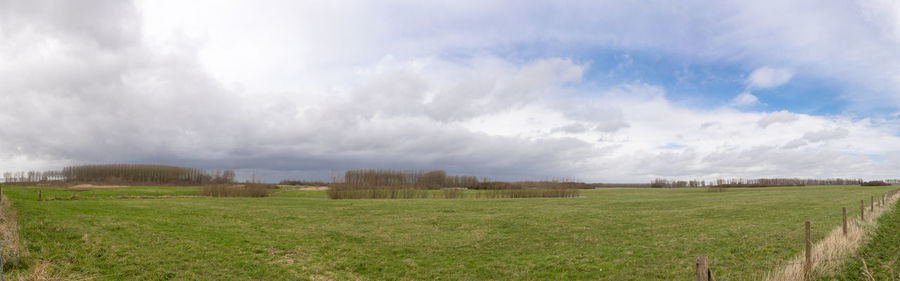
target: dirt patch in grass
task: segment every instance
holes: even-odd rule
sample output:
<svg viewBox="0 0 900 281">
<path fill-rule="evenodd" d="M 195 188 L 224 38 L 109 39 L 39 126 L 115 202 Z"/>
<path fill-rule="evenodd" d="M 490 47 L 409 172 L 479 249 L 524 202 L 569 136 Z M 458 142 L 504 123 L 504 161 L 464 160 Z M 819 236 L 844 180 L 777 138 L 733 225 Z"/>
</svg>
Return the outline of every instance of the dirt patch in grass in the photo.
<svg viewBox="0 0 900 281">
<path fill-rule="evenodd" d="M 83 184 L 78 184 L 80 185 L 76 185 L 68 187 L 70 189 L 94 189 L 113 188 L 121 188 L 126 187 L 128 186 L 114 185 L 103 185 Z"/>
<path fill-rule="evenodd" d="M 314 187 L 305 187 L 297 188 L 294 190 L 307 191 L 322 191 L 329 190 L 329 187 L 325 186 L 316 186 Z"/>
<path fill-rule="evenodd" d="M 291 265 L 298 261 L 296 259 L 304 254 L 298 250 L 284 250 L 268 248 L 266 250 L 272 258 L 274 263 L 287 265 Z"/>
</svg>

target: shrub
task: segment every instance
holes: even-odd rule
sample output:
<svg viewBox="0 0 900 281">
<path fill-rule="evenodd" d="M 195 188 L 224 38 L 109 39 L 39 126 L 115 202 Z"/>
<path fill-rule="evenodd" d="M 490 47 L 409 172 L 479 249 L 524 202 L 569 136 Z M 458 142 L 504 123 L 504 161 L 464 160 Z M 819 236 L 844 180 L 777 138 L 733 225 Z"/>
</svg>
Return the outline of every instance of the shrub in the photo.
<svg viewBox="0 0 900 281">
<path fill-rule="evenodd" d="M 216 184 L 204 185 L 199 195 L 203 196 L 218 197 L 264 197 L 268 196 L 268 189 L 270 189 L 272 185 L 255 183 L 250 183 L 246 184 L 233 185 L 225 184 Z"/>
<path fill-rule="evenodd" d="M 454 199 L 463 198 L 465 189 L 455 188 L 446 188 L 448 189 L 443 189 L 443 194 L 444 198 L 449 199 Z"/>
<path fill-rule="evenodd" d="M 329 198 L 334 199 L 402 199 L 423 198 L 427 198 L 428 194 L 428 190 L 401 187 L 383 186 L 367 186 L 340 184 L 331 184 L 327 192 Z"/>
<path fill-rule="evenodd" d="M 426 171 L 422 170 L 389 170 L 370 169 L 366 170 L 347 170 L 342 178 L 339 177 L 332 179 L 336 182 L 352 186 L 372 187 L 372 186 L 398 188 L 433 189 L 437 189 L 443 187 L 469 187 L 475 185 L 478 181 L 476 177 L 472 176 L 448 176 L 446 172 L 441 170 Z"/>
<path fill-rule="evenodd" d="M 471 189 L 482 190 L 497 190 L 516 189 L 520 189 L 523 187 L 515 183 L 503 182 L 499 182 L 493 181 L 495 182 L 482 182 L 478 183 L 471 187 Z"/>
<path fill-rule="evenodd" d="M 860 185 L 863 186 L 887 186 L 892 185 L 883 181 L 868 181 L 866 182 L 861 182 Z"/>
<path fill-rule="evenodd" d="M 329 199 L 385 199 L 408 198 L 428 198 L 428 193 L 422 188 L 438 188 L 440 183 L 467 185 L 472 189 L 485 191 L 475 193 L 476 198 L 521 198 L 544 197 L 576 197 L 580 195 L 578 189 L 591 187 L 584 183 L 560 181 L 540 181 L 506 182 L 492 181 L 478 182 L 475 177 L 453 176 L 448 176 L 442 171 L 420 172 L 411 172 L 384 170 L 351 170 L 346 173 L 344 182 L 332 183 L 328 192 Z M 444 188 L 438 196 L 445 198 L 465 198 L 465 188 L 459 187 Z"/>
</svg>

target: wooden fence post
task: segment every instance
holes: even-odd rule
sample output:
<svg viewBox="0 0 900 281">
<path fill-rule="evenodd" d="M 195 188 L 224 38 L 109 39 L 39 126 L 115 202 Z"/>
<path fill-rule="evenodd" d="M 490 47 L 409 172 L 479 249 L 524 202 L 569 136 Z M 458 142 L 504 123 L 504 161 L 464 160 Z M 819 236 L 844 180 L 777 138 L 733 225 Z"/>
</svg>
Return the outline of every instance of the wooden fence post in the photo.
<svg viewBox="0 0 900 281">
<path fill-rule="evenodd" d="M 811 278 L 810 272 L 811 272 L 812 265 L 811 256 L 812 258 L 811 247 L 811 236 L 810 221 L 806 221 L 805 224 L 806 235 L 805 244 L 805 261 L 803 269 L 804 269 L 804 280 L 810 280 Z"/>
<path fill-rule="evenodd" d="M 42 190 L 39 190 L 38 193 L 38 201 L 42 201 Z"/>
<path fill-rule="evenodd" d="M 870 203 L 870 211 L 873 212 L 874 212 L 874 196 L 871 196 Z"/>
<path fill-rule="evenodd" d="M 696 281 L 710 281 L 708 272 L 709 272 L 707 257 L 705 256 L 698 256 L 697 258 L 696 269 Z"/>
<path fill-rule="evenodd" d="M 861 200 L 861 209 L 860 207 L 861 213 L 861 220 L 865 220 L 864 209 L 864 200 Z"/>
<path fill-rule="evenodd" d="M 848 235 L 847 234 L 847 216 L 846 207 L 844 207 L 842 208 L 843 218 L 843 228 L 842 226 L 844 236 Z"/>
</svg>

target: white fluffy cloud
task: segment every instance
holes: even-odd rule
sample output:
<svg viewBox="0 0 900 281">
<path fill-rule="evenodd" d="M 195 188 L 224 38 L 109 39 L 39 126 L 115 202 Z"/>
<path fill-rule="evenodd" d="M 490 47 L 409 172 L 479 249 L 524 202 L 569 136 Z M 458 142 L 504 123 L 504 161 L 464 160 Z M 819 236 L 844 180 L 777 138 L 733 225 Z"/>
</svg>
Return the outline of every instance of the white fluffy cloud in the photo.
<svg viewBox="0 0 900 281">
<path fill-rule="evenodd" d="M 791 71 L 784 69 L 779 69 L 768 67 L 762 67 L 753 71 L 749 76 L 746 81 L 748 88 L 755 89 L 762 89 L 778 87 L 788 82 L 792 78 L 793 74 Z"/>
<path fill-rule="evenodd" d="M 733 106 L 743 107 L 756 105 L 759 104 L 759 100 L 756 96 L 749 92 L 744 92 L 734 97 L 730 104 Z"/>
<path fill-rule="evenodd" d="M 798 116 L 795 114 L 784 110 L 775 112 L 768 114 L 757 122 L 759 126 L 764 128 L 770 125 L 778 123 L 789 123 L 798 120 Z"/>
</svg>

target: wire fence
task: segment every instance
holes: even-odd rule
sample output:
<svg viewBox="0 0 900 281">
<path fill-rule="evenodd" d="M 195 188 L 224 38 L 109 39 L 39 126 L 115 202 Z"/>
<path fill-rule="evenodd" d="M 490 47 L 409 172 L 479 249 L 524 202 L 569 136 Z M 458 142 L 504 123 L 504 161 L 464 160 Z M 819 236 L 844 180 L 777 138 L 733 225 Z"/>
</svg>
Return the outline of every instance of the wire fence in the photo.
<svg viewBox="0 0 900 281">
<path fill-rule="evenodd" d="M 871 224 L 877 219 L 876 214 L 881 215 L 888 206 L 892 205 L 900 190 L 893 190 L 877 197 L 872 196 L 854 208 L 847 208 L 836 215 L 817 216 L 805 219 L 812 225 L 825 226 L 817 228 L 816 235 L 811 235 L 811 229 L 806 225 L 791 228 L 774 235 L 797 241 L 798 248 L 804 250 L 800 253 L 806 255 L 798 261 L 794 254 L 783 254 L 766 262 L 755 262 L 746 260 L 741 256 L 760 256 L 754 254 L 756 248 L 745 245 L 740 246 L 729 254 L 719 254 L 708 259 L 704 256 L 696 257 L 684 257 L 689 260 L 696 258 L 697 262 L 695 266 L 696 280 L 700 281 L 755 280 L 763 280 L 777 272 L 792 267 L 802 266 L 803 274 L 808 277 L 815 267 L 823 268 L 845 263 L 849 261 L 883 256 L 883 253 L 871 253 L 813 259 L 811 252 L 816 252 L 811 248 L 812 241 L 820 240 L 843 228 L 843 235 L 847 235 L 847 227 L 863 228 Z M 837 222 L 841 223 L 837 229 L 831 227 Z M 766 225 L 759 225 L 760 229 L 764 229 Z M 746 255 L 747 251 L 751 253 Z"/>
</svg>

